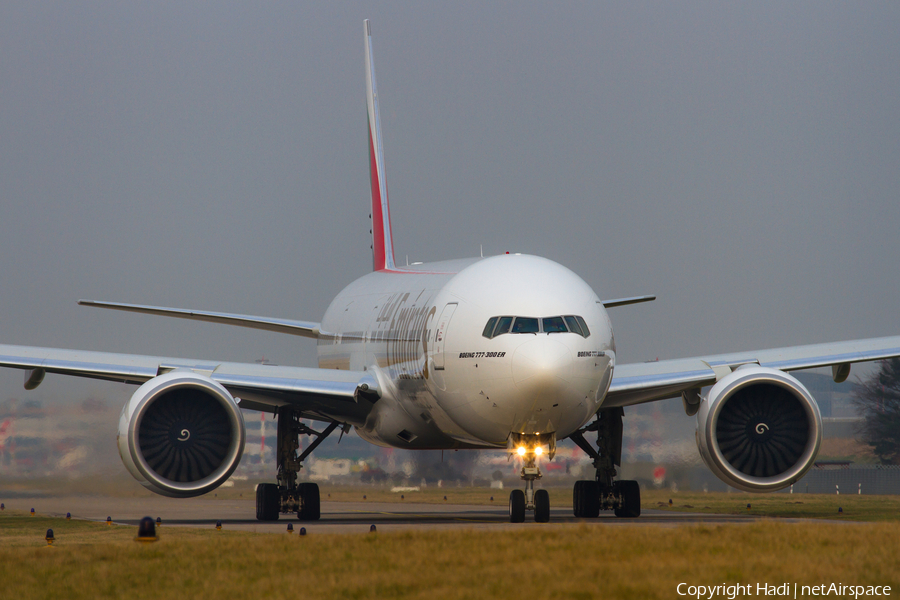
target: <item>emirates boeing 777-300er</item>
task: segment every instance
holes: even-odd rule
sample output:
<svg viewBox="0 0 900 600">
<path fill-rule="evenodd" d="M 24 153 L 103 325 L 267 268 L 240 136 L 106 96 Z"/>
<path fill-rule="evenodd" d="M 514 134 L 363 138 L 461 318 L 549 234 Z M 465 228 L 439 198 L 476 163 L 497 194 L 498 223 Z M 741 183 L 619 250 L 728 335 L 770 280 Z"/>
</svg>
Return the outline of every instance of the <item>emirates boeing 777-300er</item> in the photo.
<svg viewBox="0 0 900 600">
<path fill-rule="evenodd" d="M 520 523 L 531 510 L 537 523 L 550 520 L 550 499 L 546 489 L 535 489 L 542 461 L 553 460 L 559 440 L 570 439 L 593 459 L 595 478 L 574 483 L 573 510 L 578 518 L 596 518 L 601 510 L 613 510 L 618 517 L 640 516 L 640 490 L 637 482 L 616 479 L 621 457 L 624 406 L 681 396 L 686 414 L 697 418 L 697 443 L 702 460 L 725 483 L 745 491 L 774 491 L 796 482 L 814 463 L 822 438 L 822 419 L 815 399 L 789 371 L 831 366 L 835 382 L 847 379 L 851 363 L 900 356 L 900 336 L 619 365 L 608 308 L 652 300 L 652 296 L 602 300 L 578 275 L 557 263 L 535 256 L 514 254 L 402 266 L 394 260 L 370 22 L 364 21 L 372 232 L 373 271 L 343 288 L 318 322 L 83 300 L 82 305 L 243 326 L 316 339 L 319 368 L 264 365 L 0 345 L 0 366 L 25 370 L 25 389 L 35 389 L 49 372 L 140 385 L 122 409 L 118 427 L 118 448 L 127 470 L 150 491 L 173 497 L 192 497 L 213 491 L 230 477 L 241 459 L 246 434 L 241 408 L 277 413 L 277 482 L 257 486 L 257 518 L 267 522 L 293 512 L 304 521 L 320 517 L 318 486 L 297 481 L 304 460 L 333 430 L 355 428 L 361 438 L 378 445 L 406 449 L 494 449 L 520 456 L 524 485 L 509 494 L 509 519 Z M 298 456 L 299 435 L 311 435 L 316 439 Z M 303 420 L 321 423 L 316 431 Z M 596 445 L 585 438 L 595 432 Z"/>
</svg>

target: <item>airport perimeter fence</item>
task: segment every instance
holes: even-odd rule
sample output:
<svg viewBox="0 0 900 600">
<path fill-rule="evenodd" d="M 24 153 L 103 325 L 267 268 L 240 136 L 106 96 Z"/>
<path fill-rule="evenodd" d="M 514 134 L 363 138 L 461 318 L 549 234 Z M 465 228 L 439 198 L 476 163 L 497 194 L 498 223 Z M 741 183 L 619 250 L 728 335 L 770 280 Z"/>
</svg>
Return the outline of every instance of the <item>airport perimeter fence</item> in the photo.
<svg viewBox="0 0 900 600">
<path fill-rule="evenodd" d="M 793 486 L 793 493 L 845 494 L 900 495 L 900 466 L 892 465 L 854 465 L 845 467 L 833 468 L 813 468 Z"/>
<path fill-rule="evenodd" d="M 830 494 L 855 494 L 880 495 L 900 495 L 900 466 L 890 465 L 843 465 L 839 466 L 814 467 L 793 486 L 793 493 Z M 683 480 L 691 490 L 726 491 L 738 492 L 738 490 L 729 487 L 703 466 L 691 470 Z M 785 493 L 791 493 L 790 487 L 781 491 Z"/>
</svg>

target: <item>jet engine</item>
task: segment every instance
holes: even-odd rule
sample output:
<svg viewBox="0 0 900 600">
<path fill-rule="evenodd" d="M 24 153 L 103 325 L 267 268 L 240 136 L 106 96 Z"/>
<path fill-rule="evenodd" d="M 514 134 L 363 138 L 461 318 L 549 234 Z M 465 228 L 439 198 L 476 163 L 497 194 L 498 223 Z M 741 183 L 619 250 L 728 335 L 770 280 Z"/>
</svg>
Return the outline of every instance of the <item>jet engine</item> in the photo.
<svg viewBox="0 0 900 600">
<path fill-rule="evenodd" d="M 191 371 L 175 370 L 153 378 L 143 384 L 125 405 L 120 416 L 117 439 L 120 456 L 129 472 L 150 491 L 170 497 L 189 497 L 201 495 L 218 487 L 230 476 L 238 465 L 244 448 L 245 430 L 241 412 L 232 396 L 222 385 L 208 377 Z"/>
<path fill-rule="evenodd" d="M 781 489 L 800 479 L 813 464 L 821 443 L 823 426 L 818 406 L 808 391 L 797 379 L 782 371 L 755 365 L 744 365 L 718 381 L 703 399 L 697 415 L 697 442 L 700 453 L 707 466 L 722 480 L 733 487 L 750 492 L 766 492 Z"/>
</svg>

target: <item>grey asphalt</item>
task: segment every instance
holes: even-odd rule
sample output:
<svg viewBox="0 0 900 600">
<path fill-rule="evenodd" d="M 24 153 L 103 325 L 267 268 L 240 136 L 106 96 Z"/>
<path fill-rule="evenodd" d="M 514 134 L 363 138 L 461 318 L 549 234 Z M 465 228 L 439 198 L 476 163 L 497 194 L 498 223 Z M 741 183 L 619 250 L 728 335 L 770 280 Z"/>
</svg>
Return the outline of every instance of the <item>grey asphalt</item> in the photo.
<svg viewBox="0 0 900 600">
<path fill-rule="evenodd" d="M 34 508 L 36 513 L 51 516 L 64 516 L 70 512 L 74 518 L 101 521 L 109 517 L 117 524 L 136 525 L 143 516 L 160 517 L 164 526 L 210 528 L 222 520 L 223 528 L 264 533 L 284 533 L 289 522 L 297 531 L 301 525 L 310 533 L 364 533 L 374 524 L 381 531 L 395 531 L 413 529 L 451 529 L 466 528 L 503 530 L 514 528 L 547 526 L 534 523 L 530 512 L 524 524 L 510 524 L 505 501 L 492 506 L 441 504 L 358 502 L 322 502 L 321 520 L 313 522 L 301 522 L 291 515 L 282 515 L 278 522 L 264 523 L 255 520 L 255 502 L 251 499 L 222 499 L 206 497 L 187 499 L 155 498 L 120 498 L 78 495 L 73 496 L 35 497 L 21 496 L 4 501 L 7 509 L 27 512 Z M 650 526 L 676 526 L 683 525 L 752 523 L 760 518 L 746 515 L 713 515 L 682 513 L 645 509 L 639 519 L 618 519 L 611 513 L 602 513 L 598 519 L 576 519 L 569 506 L 551 507 L 550 525 L 583 523 L 599 527 L 613 527 L 627 525 Z"/>
</svg>

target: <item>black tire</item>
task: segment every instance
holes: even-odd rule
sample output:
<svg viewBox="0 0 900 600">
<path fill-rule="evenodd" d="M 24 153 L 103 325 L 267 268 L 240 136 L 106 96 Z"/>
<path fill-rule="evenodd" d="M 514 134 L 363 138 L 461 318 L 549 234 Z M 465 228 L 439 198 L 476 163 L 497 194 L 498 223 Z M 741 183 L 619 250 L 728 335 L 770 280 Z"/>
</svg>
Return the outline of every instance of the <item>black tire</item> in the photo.
<svg viewBox="0 0 900 600">
<path fill-rule="evenodd" d="M 583 500 L 584 518 L 590 518 L 594 519 L 599 517 L 600 509 L 600 484 L 596 481 L 587 481 L 583 491 L 584 495 Z"/>
<path fill-rule="evenodd" d="M 623 518 L 635 518 L 640 516 L 641 512 L 640 487 L 637 481 L 629 480 L 614 482 L 613 490 L 614 494 L 622 496 L 623 502 L 621 506 L 615 509 L 615 516 Z"/>
<path fill-rule="evenodd" d="M 583 518 L 582 495 L 583 481 L 576 481 L 573 490 L 573 513 L 576 518 Z"/>
<path fill-rule="evenodd" d="M 301 508 L 297 515 L 299 520 L 308 521 L 316 521 L 320 519 L 320 497 L 318 485 L 314 483 L 302 483 L 298 485 L 298 491 L 301 501 Z"/>
<path fill-rule="evenodd" d="M 522 523 L 525 519 L 525 512 L 526 508 L 524 491 L 520 490 L 513 490 L 510 494 L 509 505 L 510 523 Z"/>
<path fill-rule="evenodd" d="M 280 507 L 280 501 L 278 487 L 276 484 L 258 484 L 256 492 L 256 515 L 258 520 L 263 521 L 277 521 L 279 517 Z"/>
<path fill-rule="evenodd" d="M 548 491 L 544 489 L 535 490 L 534 498 L 535 510 L 535 522 L 542 523 L 550 522 L 550 501 Z"/>
<path fill-rule="evenodd" d="M 595 481 L 576 481 L 573 492 L 573 511 L 576 518 L 598 518 L 600 509 L 600 493 L 599 484 Z"/>
</svg>

